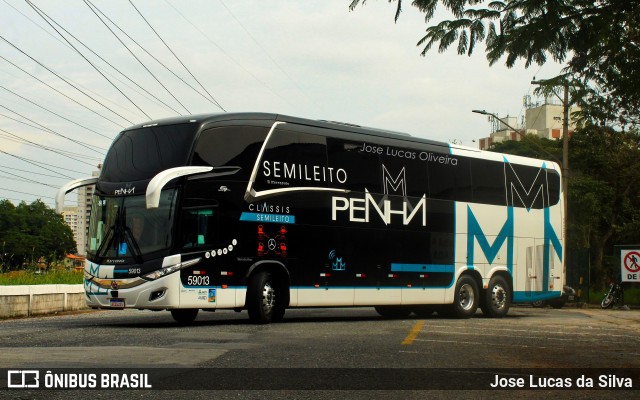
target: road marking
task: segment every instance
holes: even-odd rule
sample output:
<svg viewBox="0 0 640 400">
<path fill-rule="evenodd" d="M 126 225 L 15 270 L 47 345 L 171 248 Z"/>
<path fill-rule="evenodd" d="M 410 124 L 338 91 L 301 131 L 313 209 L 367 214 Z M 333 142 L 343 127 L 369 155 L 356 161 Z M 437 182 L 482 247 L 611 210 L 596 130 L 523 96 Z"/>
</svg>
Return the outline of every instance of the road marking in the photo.
<svg viewBox="0 0 640 400">
<path fill-rule="evenodd" d="M 424 325 L 425 321 L 421 320 L 423 321 L 418 321 L 413 327 L 401 344 L 404 345 L 411 345 L 418 335 Z"/>
<path fill-rule="evenodd" d="M 536 334 L 536 333 L 560 335 L 569 335 L 573 337 L 580 336 L 586 336 L 590 338 L 595 337 L 618 338 L 628 340 L 628 339 L 635 340 L 640 339 L 635 335 L 615 334 L 605 331 L 605 333 L 599 333 L 593 332 L 593 329 L 585 332 L 569 331 L 559 331 L 523 329 L 497 328 L 481 326 L 484 331 L 509 332 L 524 332 Z M 452 328 L 457 326 L 447 325 L 436 325 L 430 324 L 428 328 Z M 445 333 L 459 333 L 456 331 L 440 331 L 434 330 L 434 332 Z M 607 329 L 611 331 L 619 331 L 619 329 Z M 480 327 L 477 324 L 476 327 Z"/>
</svg>

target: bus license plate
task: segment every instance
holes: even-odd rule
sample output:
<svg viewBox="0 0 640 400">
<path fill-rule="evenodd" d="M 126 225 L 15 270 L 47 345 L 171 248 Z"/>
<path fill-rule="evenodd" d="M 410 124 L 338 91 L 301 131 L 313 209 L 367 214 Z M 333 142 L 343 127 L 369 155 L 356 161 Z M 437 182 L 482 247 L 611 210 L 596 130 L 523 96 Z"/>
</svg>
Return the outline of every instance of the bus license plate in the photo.
<svg viewBox="0 0 640 400">
<path fill-rule="evenodd" d="M 114 308 L 125 308 L 125 299 L 119 298 L 111 298 L 110 301 L 110 306 Z"/>
</svg>

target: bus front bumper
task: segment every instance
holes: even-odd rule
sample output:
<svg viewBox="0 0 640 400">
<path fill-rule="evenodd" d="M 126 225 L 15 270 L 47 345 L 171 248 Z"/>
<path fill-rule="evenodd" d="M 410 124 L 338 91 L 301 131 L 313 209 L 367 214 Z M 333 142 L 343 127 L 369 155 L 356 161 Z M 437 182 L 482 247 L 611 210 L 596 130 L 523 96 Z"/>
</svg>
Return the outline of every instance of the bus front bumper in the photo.
<svg viewBox="0 0 640 400">
<path fill-rule="evenodd" d="M 87 306 L 91 308 L 125 309 L 142 309 L 161 310 L 171 308 L 177 308 L 180 302 L 180 273 L 173 273 L 151 281 L 140 278 L 124 279 L 99 279 L 95 278 L 85 279 L 84 287 Z"/>
</svg>

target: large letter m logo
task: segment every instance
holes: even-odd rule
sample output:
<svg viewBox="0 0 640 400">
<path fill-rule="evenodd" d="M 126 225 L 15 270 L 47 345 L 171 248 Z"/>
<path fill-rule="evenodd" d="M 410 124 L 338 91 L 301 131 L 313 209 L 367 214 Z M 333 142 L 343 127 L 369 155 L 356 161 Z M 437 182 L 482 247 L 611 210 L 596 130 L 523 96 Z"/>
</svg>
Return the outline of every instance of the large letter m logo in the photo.
<svg viewBox="0 0 640 400">
<path fill-rule="evenodd" d="M 529 209 L 541 209 L 549 206 L 549 186 L 545 163 L 537 170 L 531 167 L 523 167 L 509 163 L 505 158 L 504 169 L 505 167 L 505 175 L 507 206 L 522 207 Z"/>
<path fill-rule="evenodd" d="M 507 213 L 507 218 L 499 233 L 491 245 L 487 238 L 470 207 L 467 205 L 467 222 L 468 226 L 467 241 L 467 265 L 471 268 L 476 261 L 474 252 L 475 246 L 476 239 L 488 263 L 492 265 L 498 253 L 506 241 L 507 243 L 507 269 L 512 272 L 513 262 L 513 255 L 514 243 L 513 241 L 514 227 L 513 207 L 506 207 Z"/>
<path fill-rule="evenodd" d="M 407 188 L 405 167 L 404 166 L 395 178 L 394 178 L 388 170 L 384 164 L 382 166 L 382 174 L 384 194 L 389 194 L 400 191 L 403 196 L 407 197 Z"/>
</svg>

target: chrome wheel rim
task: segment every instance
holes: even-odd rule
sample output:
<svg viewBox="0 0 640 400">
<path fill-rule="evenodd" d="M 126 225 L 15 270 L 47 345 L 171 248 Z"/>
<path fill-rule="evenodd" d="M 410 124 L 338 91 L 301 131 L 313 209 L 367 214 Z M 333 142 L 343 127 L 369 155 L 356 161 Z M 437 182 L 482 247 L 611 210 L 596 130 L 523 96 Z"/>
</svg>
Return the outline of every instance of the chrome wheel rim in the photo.
<svg viewBox="0 0 640 400">
<path fill-rule="evenodd" d="M 492 304 L 494 308 L 499 309 L 503 309 L 506 305 L 506 290 L 500 285 L 495 285 L 492 289 Z"/>
<path fill-rule="evenodd" d="M 263 311 L 268 314 L 273 309 L 275 302 L 275 292 L 274 288 L 269 284 L 271 283 L 266 283 L 263 288 L 262 305 Z"/>
<path fill-rule="evenodd" d="M 475 293 L 472 286 L 469 284 L 465 284 L 460 287 L 459 294 L 459 304 L 462 309 L 466 311 L 472 308 L 475 301 Z"/>
</svg>

